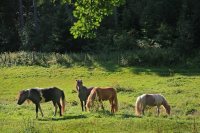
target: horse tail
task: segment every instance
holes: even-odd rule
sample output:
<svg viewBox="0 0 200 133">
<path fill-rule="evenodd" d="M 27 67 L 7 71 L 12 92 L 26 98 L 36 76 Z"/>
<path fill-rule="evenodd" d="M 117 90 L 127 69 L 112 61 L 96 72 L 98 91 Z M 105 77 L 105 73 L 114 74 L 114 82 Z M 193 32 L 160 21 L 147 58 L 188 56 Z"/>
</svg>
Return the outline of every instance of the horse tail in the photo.
<svg viewBox="0 0 200 133">
<path fill-rule="evenodd" d="M 118 103 L 117 94 L 115 90 L 114 101 L 113 101 L 115 112 L 119 111 L 118 110 Z"/>
<path fill-rule="evenodd" d="M 62 115 L 64 113 L 65 107 L 65 96 L 64 91 L 61 91 L 61 96 L 62 102 L 61 100 L 62 106 Z"/>
<path fill-rule="evenodd" d="M 136 115 L 139 115 L 137 116 L 141 115 L 142 107 L 142 101 L 141 97 L 137 97 L 137 99 L 135 105 L 135 111 Z"/>
</svg>

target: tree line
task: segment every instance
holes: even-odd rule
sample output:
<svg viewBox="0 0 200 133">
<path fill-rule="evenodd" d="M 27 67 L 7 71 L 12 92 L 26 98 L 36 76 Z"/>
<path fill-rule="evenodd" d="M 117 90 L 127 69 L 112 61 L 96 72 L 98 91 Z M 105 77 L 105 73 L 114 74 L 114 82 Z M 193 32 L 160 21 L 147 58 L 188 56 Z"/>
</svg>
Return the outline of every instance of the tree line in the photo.
<svg viewBox="0 0 200 133">
<path fill-rule="evenodd" d="M 200 42 L 200 0 L 117 0 L 112 0 L 108 2 L 97 0 L 25 0 L 0 0 L 0 52 L 11 51 L 17 51 L 21 50 L 28 51 L 53 52 L 60 52 L 62 53 L 71 51 L 76 52 L 86 51 L 87 52 L 114 51 L 146 49 L 156 48 L 163 49 L 172 49 L 176 52 L 187 55 L 193 55 L 199 52 Z"/>
</svg>

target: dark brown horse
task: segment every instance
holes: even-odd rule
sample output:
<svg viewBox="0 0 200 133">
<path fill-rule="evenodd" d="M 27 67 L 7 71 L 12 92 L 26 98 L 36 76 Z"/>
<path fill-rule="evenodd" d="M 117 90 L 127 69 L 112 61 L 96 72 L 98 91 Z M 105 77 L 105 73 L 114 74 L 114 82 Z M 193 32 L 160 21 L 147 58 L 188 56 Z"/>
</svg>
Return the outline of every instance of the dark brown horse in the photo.
<svg viewBox="0 0 200 133">
<path fill-rule="evenodd" d="M 95 99 L 100 102 L 100 103 L 102 107 L 102 109 L 104 109 L 103 104 L 103 102 L 101 101 L 109 100 L 111 107 L 111 113 L 116 113 L 114 112 L 118 111 L 118 105 L 117 94 L 115 89 L 110 87 L 105 88 L 101 88 L 97 87 L 98 88 L 93 88 L 89 96 L 88 97 L 86 106 L 88 111 L 89 110 L 91 110 L 89 109 L 93 106 L 94 102 Z"/>
<path fill-rule="evenodd" d="M 83 83 L 82 80 L 76 80 L 76 88 L 78 92 L 78 96 L 80 100 L 82 109 L 83 112 L 85 107 L 85 112 L 86 110 L 86 105 L 87 99 L 90 93 L 93 88 L 93 87 L 88 88 L 84 86 L 83 87 Z"/>
<path fill-rule="evenodd" d="M 43 118 L 43 113 L 41 108 L 40 103 L 45 102 L 47 102 L 52 101 L 55 108 L 54 116 L 56 116 L 57 109 L 57 105 L 59 107 L 60 111 L 60 115 L 61 117 L 64 112 L 65 104 L 65 95 L 63 91 L 56 87 L 51 87 L 53 88 L 45 88 L 41 89 L 37 88 L 33 88 L 25 90 L 23 90 L 19 92 L 19 96 L 17 104 L 19 104 L 19 105 L 23 104 L 25 100 L 29 100 L 33 102 L 36 106 L 36 118 L 38 118 L 38 107 L 40 111 Z"/>
</svg>

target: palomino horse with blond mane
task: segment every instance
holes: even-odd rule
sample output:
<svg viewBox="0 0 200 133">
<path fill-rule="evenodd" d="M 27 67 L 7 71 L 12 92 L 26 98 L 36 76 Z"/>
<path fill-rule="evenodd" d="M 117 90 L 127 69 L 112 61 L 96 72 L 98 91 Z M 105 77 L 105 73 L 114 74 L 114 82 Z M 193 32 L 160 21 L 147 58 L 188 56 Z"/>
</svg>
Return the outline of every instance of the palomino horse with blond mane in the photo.
<svg viewBox="0 0 200 133">
<path fill-rule="evenodd" d="M 170 106 L 166 100 L 165 97 L 159 94 L 144 94 L 138 97 L 137 98 L 135 105 L 135 111 L 137 115 L 141 115 L 142 113 L 144 116 L 144 111 L 147 105 L 150 106 L 157 106 L 157 113 L 159 116 L 160 110 L 160 106 L 163 105 L 165 109 L 167 114 L 170 114 Z"/>
<path fill-rule="evenodd" d="M 103 102 L 101 101 L 109 100 L 109 101 L 111 105 L 111 113 L 116 113 L 114 112 L 118 111 L 118 103 L 116 90 L 113 88 L 103 88 L 95 87 L 97 88 L 93 88 L 89 96 L 88 97 L 86 105 L 87 110 L 91 110 L 89 109 L 94 105 L 94 101 L 95 99 L 100 102 L 102 109 L 104 109 L 103 104 Z"/>
</svg>

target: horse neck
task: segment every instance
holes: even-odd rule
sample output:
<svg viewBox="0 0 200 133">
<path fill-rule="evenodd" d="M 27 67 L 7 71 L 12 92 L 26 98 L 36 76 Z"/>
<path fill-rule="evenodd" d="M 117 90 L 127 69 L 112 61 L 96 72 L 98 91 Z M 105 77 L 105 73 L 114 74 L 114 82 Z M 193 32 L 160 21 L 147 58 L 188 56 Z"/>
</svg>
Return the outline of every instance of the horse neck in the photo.
<svg viewBox="0 0 200 133">
<path fill-rule="evenodd" d="M 91 94 L 89 96 L 91 101 L 94 101 L 96 97 L 97 93 L 95 89 L 92 93 L 91 91 Z"/>
<path fill-rule="evenodd" d="M 26 90 L 27 95 L 26 93 L 26 99 L 29 99 L 30 97 L 30 90 Z"/>
<path fill-rule="evenodd" d="M 169 105 L 165 99 L 164 97 L 163 100 L 162 104 L 165 108 L 166 109 L 170 108 L 169 107 Z"/>
<path fill-rule="evenodd" d="M 76 85 L 76 87 L 80 89 L 84 87 L 83 85 Z"/>
<path fill-rule="evenodd" d="M 37 98 L 41 96 L 37 96 L 41 94 L 40 93 L 39 91 L 40 91 L 42 90 L 38 90 L 34 89 L 35 90 L 31 89 L 33 90 L 29 90 L 27 97 L 27 99 L 28 99 L 34 103 L 36 104 L 36 102 L 37 104 L 40 99 Z M 37 93 L 32 92 L 34 91 L 38 92 Z"/>
</svg>

